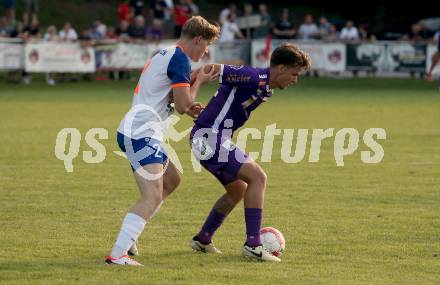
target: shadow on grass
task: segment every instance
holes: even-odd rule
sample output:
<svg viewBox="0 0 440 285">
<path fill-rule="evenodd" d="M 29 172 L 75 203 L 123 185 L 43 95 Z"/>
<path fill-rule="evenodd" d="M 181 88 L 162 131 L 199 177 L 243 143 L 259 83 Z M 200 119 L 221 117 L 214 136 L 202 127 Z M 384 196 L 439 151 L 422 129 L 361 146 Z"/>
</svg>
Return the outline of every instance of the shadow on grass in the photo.
<svg viewBox="0 0 440 285">
<path fill-rule="evenodd" d="M 188 250 L 182 250 L 180 251 L 170 251 L 157 254 L 153 255 L 154 259 L 160 259 L 164 261 L 168 260 L 169 258 L 173 259 L 178 258 L 187 261 L 191 261 L 195 263 L 203 263 L 207 265 L 211 264 L 220 263 L 229 263 L 227 264 L 236 263 L 241 263 L 239 264 L 248 263 L 260 263 L 257 261 L 250 260 L 242 256 L 240 252 L 231 252 L 220 254 L 208 254 L 200 252 L 196 252 Z"/>
</svg>

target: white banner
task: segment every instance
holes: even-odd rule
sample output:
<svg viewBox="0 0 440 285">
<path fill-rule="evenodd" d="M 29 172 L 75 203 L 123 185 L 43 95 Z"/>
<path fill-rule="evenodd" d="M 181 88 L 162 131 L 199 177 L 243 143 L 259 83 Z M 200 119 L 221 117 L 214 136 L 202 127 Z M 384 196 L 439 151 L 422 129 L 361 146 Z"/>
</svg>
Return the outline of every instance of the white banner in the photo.
<svg viewBox="0 0 440 285">
<path fill-rule="evenodd" d="M 0 41 L 0 70 L 20 70 L 24 68 L 24 45 L 21 43 L 8 42 L 4 41 Z"/>
<path fill-rule="evenodd" d="M 112 44 L 99 44 L 95 47 L 96 65 L 96 69 L 119 69 L 121 70 L 126 69 L 131 70 L 129 69 L 141 70 L 147 61 L 150 55 L 150 51 L 149 46 L 145 44 L 125 43 L 114 43 Z"/>
<path fill-rule="evenodd" d="M 336 43 L 332 44 L 326 44 L 324 47 L 324 51 L 325 56 L 324 61 L 325 70 L 331 72 L 341 72 L 345 71 L 346 65 L 346 45 L 344 44 L 339 43 Z M 313 60 L 312 62 L 312 67 L 313 65 Z"/>
<path fill-rule="evenodd" d="M 217 63 L 235 65 L 246 65 L 248 61 L 249 56 L 248 43 L 246 42 L 235 40 L 237 41 L 225 42 L 220 42 L 218 43 L 210 49 L 211 58 Z M 215 50 L 215 56 L 211 56 L 214 54 L 211 52 Z"/>
<path fill-rule="evenodd" d="M 387 71 L 398 72 L 407 72 L 411 71 L 418 72 L 423 72 L 426 68 L 426 45 L 408 42 L 385 42 L 386 48 L 386 59 L 385 64 L 381 65 L 381 70 Z"/>
<path fill-rule="evenodd" d="M 252 15 L 250 16 L 240 17 L 236 19 L 237 26 L 241 29 L 251 28 L 255 28 L 261 26 L 261 16 L 259 15 Z"/>
<path fill-rule="evenodd" d="M 63 72 L 86 73 L 90 73 L 95 72 L 95 56 L 93 48 L 82 48 L 79 43 L 59 43 L 52 42 L 48 43 L 28 43 L 25 47 L 25 68 L 27 72 Z"/>
<path fill-rule="evenodd" d="M 96 65 L 96 69 L 131 70 L 142 70 L 147 61 L 163 49 L 175 45 L 175 40 L 166 40 L 158 43 L 152 43 L 148 44 L 144 43 L 140 44 L 134 43 L 103 43 L 99 44 L 95 47 Z M 191 63 L 193 69 L 197 68 L 205 64 L 213 62 L 215 47 L 209 47 L 209 54 L 202 58 L 198 63 L 192 62 Z"/>
<path fill-rule="evenodd" d="M 269 62 L 265 57 L 264 55 L 264 51 L 266 46 L 266 40 L 253 40 L 251 44 L 251 66 L 263 68 L 268 66 Z"/>
</svg>

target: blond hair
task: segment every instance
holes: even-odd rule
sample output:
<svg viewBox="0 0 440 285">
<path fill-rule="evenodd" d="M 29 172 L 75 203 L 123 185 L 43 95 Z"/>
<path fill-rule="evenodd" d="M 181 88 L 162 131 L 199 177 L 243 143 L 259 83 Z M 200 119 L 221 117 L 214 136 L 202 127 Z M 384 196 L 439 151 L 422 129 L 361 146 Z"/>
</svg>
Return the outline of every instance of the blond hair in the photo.
<svg viewBox="0 0 440 285">
<path fill-rule="evenodd" d="M 205 40 L 207 40 L 210 42 L 214 41 L 219 38 L 220 28 L 216 25 L 209 22 L 201 16 L 194 16 L 187 20 L 182 29 L 181 36 L 190 39 L 200 36 Z"/>
</svg>

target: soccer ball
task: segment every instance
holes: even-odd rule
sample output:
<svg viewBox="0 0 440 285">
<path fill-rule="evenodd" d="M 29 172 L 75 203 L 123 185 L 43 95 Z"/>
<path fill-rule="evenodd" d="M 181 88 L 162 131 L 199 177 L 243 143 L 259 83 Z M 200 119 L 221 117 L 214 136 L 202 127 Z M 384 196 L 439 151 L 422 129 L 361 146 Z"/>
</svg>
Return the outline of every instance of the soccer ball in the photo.
<svg viewBox="0 0 440 285">
<path fill-rule="evenodd" d="M 263 247 L 264 247 L 275 256 L 280 257 L 283 253 L 285 249 L 285 240 L 283 234 L 278 230 L 272 227 L 265 227 L 260 229 L 260 239 L 262 243 Z"/>
</svg>

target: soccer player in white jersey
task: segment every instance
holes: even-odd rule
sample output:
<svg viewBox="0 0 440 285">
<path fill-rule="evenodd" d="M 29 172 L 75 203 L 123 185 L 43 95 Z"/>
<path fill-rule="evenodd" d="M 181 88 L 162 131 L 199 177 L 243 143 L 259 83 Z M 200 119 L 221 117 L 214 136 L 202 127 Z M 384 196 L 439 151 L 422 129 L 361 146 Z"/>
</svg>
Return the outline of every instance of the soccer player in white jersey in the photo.
<svg viewBox="0 0 440 285">
<path fill-rule="evenodd" d="M 150 59 L 145 66 L 134 92 L 132 107 L 122 120 L 118 129 L 117 139 L 119 146 L 126 154 L 130 162 L 141 196 L 129 210 L 123 221 L 121 229 L 110 255 L 105 258 L 105 262 L 109 264 L 130 265 L 142 265 L 136 261 L 128 257 L 128 254 L 137 255 L 136 242 L 146 224 L 159 209 L 164 199 L 174 191 L 180 182 L 180 177 L 174 165 L 169 159 L 162 148 L 163 134 L 167 128 L 167 119 L 174 108 L 179 114 L 186 114 L 196 119 L 202 108 L 199 103 L 194 102 L 199 88 L 203 83 L 213 80 L 218 76 L 213 68 L 210 72 L 200 71 L 194 76 L 190 75 L 191 69 L 190 60 L 198 62 L 208 50 L 209 45 L 213 43 L 219 37 L 219 28 L 198 15 L 189 19 L 183 27 L 181 36 L 176 45 L 162 50 Z"/>
</svg>

